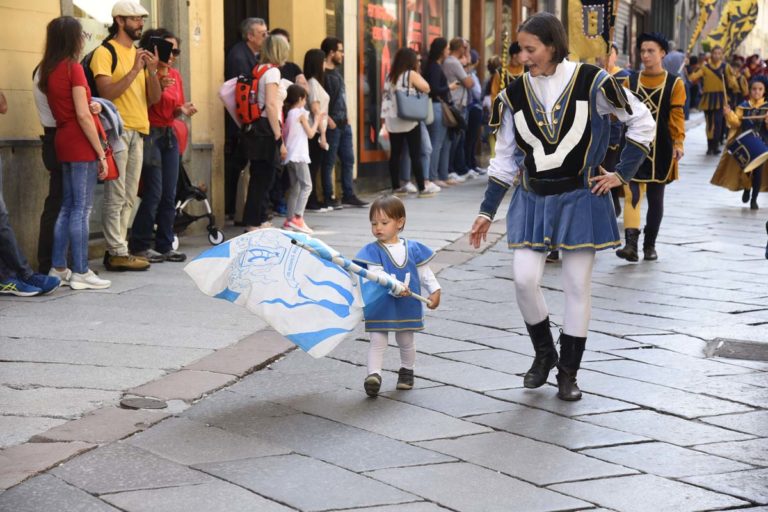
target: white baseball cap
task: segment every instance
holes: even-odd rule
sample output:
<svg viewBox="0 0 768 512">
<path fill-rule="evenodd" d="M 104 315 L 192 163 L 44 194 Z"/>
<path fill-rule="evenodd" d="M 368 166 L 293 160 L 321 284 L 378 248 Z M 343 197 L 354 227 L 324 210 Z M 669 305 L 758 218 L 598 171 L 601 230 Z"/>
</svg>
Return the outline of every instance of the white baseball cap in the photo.
<svg viewBox="0 0 768 512">
<path fill-rule="evenodd" d="M 149 13 L 142 5 L 135 1 L 131 0 L 119 0 L 113 5 L 111 13 L 112 17 L 121 16 L 140 16 L 145 17 L 149 16 Z"/>
</svg>

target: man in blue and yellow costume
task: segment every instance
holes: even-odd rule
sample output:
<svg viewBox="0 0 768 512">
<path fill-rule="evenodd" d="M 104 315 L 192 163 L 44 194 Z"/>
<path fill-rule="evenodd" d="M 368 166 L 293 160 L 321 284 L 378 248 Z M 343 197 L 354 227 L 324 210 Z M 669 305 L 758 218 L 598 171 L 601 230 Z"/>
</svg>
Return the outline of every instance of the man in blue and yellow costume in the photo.
<svg viewBox="0 0 768 512">
<path fill-rule="evenodd" d="M 689 75 L 689 79 L 693 84 L 703 80 L 702 95 L 699 107 L 705 114 L 708 144 L 707 155 L 715 155 L 721 152 L 720 147 L 724 126 L 723 108 L 727 104 L 726 91 L 726 84 L 733 81 L 730 68 L 723 60 L 723 49 L 719 46 L 713 46 L 710 61 L 706 63 L 697 71 Z"/>
<path fill-rule="evenodd" d="M 678 161 L 682 157 L 685 134 L 684 108 L 686 100 L 685 86 L 682 79 L 663 68 L 662 61 L 669 48 L 669 43 L 663 35 L 658 33 L 643 33 L 638 37 L 637 48 L 644 67 L 643 71 L 633 74 L 629 80 L 629 89 L 641 99 L 652 113 L 656 122 L 656 136 L 650 152 L 629 184 L 624 186 L 625 200 L 624 216 L 625 246 L 616 252 L 616 256 L 633 262 L 638 261 L 638 242 L 640 231 L 641 213 L 640 209 L 643 196 L 647 196 L 648 206 L 643 244 L 644 259 L 650 261 L 658 259 L 655 245 L 663 215 L 665 186 L 678 178 Z"/>
</svg>

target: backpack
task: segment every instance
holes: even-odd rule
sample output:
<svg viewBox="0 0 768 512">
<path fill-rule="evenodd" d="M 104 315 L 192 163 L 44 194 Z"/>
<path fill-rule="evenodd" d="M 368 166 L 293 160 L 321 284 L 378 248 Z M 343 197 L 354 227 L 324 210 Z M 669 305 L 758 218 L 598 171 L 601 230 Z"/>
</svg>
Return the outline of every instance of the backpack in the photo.
<svg viewBox="0 0 768 512">
<path fill-rule="evenodd" d="M 91 68 L 91 62 L 97 47 L 93 50 L 84 56 L 81 62 L 92 96 L 101 96 L 98 91 L 95 77 Z M 102 41 L 100 45 L 101 47 L 105 47 L 109 52 L 111 57 L 111 72 L 114 73 L 117 65 L 117 56 L 115 48 L 106 42 L 110 39 L 108 38 Z"/>
<path fill-rule="evenodd" d="M 257 100 L 258 94 L 258 83 L 262 76 L 270 69 L 278 67 L 272 64 L 255 66 L 249 75 L 238 75 L 235 89 L 235 99 L 236 113 L 239 120 L 243 126 L 250 124 L 261 118 L 262 112 Z"/>
</svg>

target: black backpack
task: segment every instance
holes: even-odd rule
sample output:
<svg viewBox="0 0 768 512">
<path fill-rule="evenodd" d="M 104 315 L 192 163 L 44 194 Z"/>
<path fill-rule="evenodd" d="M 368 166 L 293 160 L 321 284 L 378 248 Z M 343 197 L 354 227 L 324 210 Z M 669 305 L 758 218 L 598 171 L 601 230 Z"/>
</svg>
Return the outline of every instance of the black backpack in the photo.
<svg viewBox="0 0 768 512">
<path fill-rule="evenodd" d="M 92 69 L 91 68 L 91 61 L 97 48 L 85 55 L 81 61 L 81 64 L 84 70 L 87 82 L 91 90 L 92 96 L 100 96 Z M 114 73 L 117 65 L 117 56 L 115 48 L 106 42 L 110 39 L 108 38 L 102 41 L 100 45 L 108 50 L 111 56 L 111 72 Z"/>
</svg>

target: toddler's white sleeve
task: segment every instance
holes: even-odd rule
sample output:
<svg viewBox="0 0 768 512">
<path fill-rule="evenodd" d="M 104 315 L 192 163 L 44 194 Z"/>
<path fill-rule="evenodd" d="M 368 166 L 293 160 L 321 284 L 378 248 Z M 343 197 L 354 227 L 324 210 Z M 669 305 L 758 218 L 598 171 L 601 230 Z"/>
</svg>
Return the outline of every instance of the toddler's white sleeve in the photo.
<svg viewBox="0 0 768 512">
<path fill-rule="evenodd" d="M 441 287 L 429 265 L 423 265 L 418 267 L 419 279 L 423 294 L 430 295 L 441 288 Z"/>
</svg>

